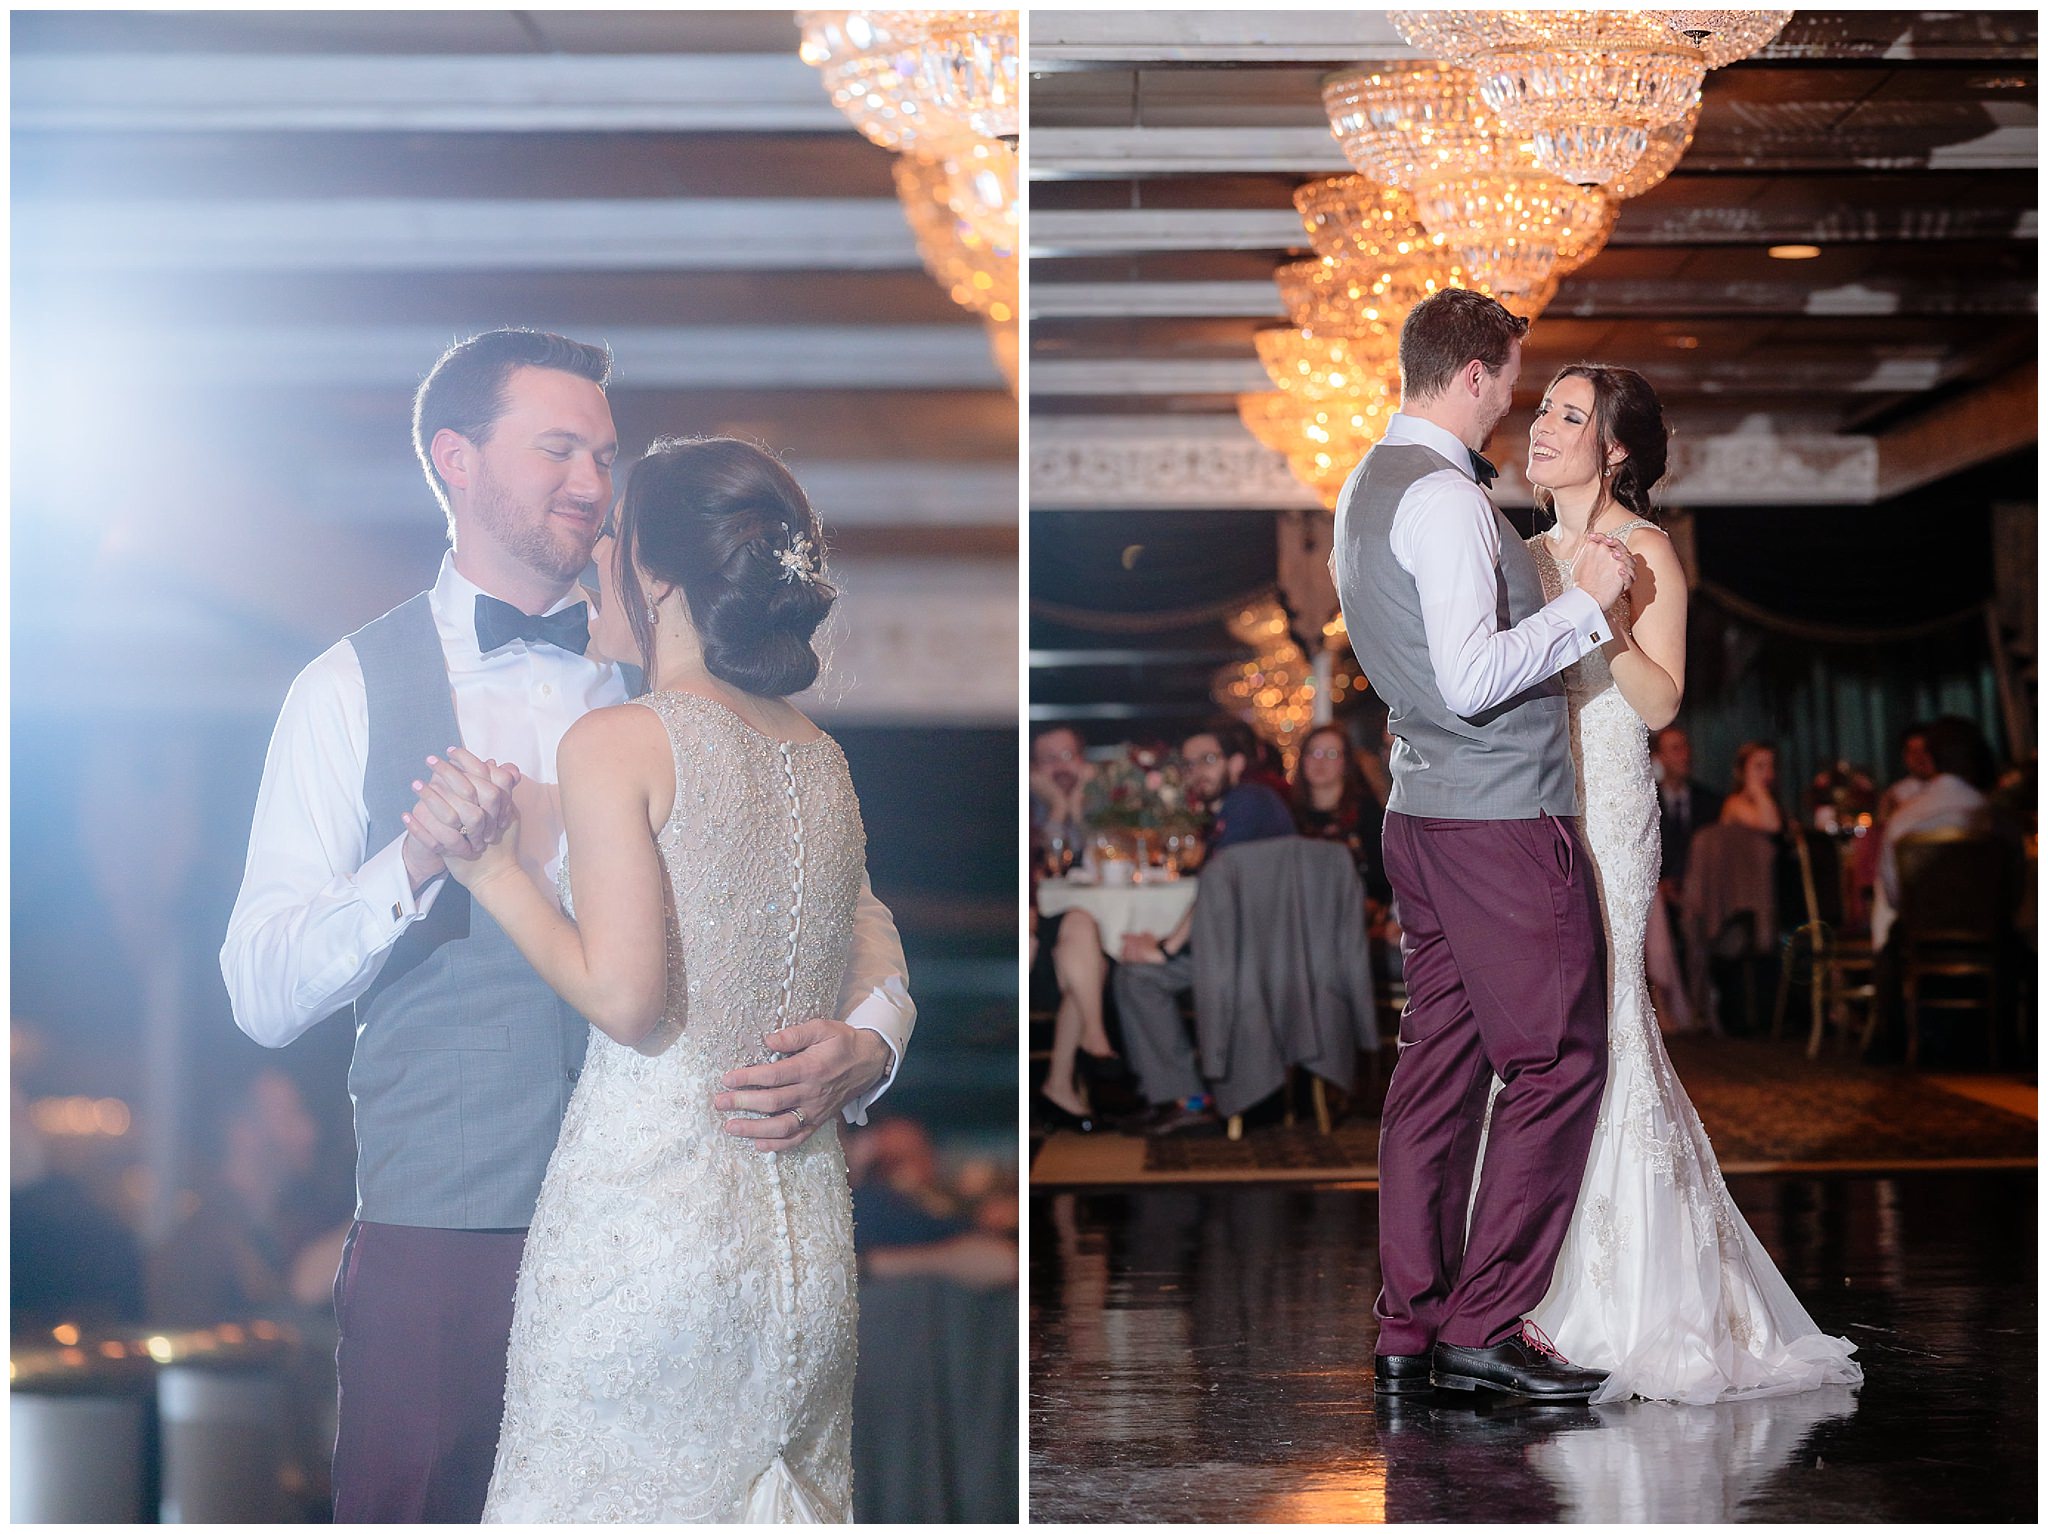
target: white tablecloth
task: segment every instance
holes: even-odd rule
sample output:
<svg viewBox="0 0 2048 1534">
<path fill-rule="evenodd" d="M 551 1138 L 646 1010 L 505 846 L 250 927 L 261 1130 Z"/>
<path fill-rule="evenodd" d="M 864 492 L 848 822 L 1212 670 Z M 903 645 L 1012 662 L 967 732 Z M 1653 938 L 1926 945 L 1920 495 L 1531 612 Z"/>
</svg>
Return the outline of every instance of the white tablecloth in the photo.
<svg viewBox="0 0 2048 1534">
<path fill-rule="evenodd" d="M 1052 917 L 1077 908 L 1089 914 L 1099 926 L 1105 954 L 1120 961 L 1124 935 L 1134 932 L 1149 932 L 1162 938 L 1174 928 L 1194 903 L 1198 882 L 1195 876 L 1185 875 L 1178 880 L 1151 884 L 1111 886 L 1080 884 L 1063 879 L 1040 882 L 1036 899 L 1040 916 Z"/>
</svg>

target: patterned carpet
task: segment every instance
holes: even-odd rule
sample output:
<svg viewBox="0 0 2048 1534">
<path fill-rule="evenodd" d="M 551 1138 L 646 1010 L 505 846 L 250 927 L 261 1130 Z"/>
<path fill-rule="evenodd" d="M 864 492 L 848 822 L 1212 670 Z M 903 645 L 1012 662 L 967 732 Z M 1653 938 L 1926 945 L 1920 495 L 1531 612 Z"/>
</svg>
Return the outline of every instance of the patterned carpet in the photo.
<svg viewBox="0 0 2048 1534">
<path fill-rule="evenodd" d="M 1918 1074 L 1829 1058 L 1809 1062 L 1796 1043 L 1695 1037 L 1669 1039 L 1671 1056 L 1727 1171 L 1884 1169 L 1933 1165 L 2034 1165 L 2039 1129 L 2034 1120 L 1936 1086 Z M 1126 1136 L 1059 1134 L 1049 1140 L 1031 1169 L 1034 1186 L 1221 1179 L 1374 1179 L 1378 1128 L 1376 1103 L 1361 1103 L 1326 1136 L 1317 1135 L 1308 1114 L 1294 1128 L 1250 1125 L 1237 1143 L 1218 1135 L 1190 1135 L 1140 1142 Z"/>
</svg>

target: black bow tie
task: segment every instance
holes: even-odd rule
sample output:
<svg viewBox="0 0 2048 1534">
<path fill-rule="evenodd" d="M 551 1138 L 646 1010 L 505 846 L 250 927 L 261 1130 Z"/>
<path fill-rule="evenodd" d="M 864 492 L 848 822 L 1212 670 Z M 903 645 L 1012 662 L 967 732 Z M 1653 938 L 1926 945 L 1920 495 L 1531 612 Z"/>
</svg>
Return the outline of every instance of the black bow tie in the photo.
<svg viewBox="0 0 2048 1534">
<path fill-rule="evenodd" d="M 517 639 L 524 639 L 533 644 L 548 644 L 582 656 L 588 645 L 588 604 L 578 603 L 551 615 L 532 616 L 501 600 L 480 594 L 475 602 L 475 626 L 480 653 L 488 654 Z"/>
<path fill-rule="evenodd" d="M 1468 449 L 1473 476 L 1482 489 L 1489 489 L 1498 476 L 1498 470 L 1494 464 L 1480 453 Z"/>
</svg>

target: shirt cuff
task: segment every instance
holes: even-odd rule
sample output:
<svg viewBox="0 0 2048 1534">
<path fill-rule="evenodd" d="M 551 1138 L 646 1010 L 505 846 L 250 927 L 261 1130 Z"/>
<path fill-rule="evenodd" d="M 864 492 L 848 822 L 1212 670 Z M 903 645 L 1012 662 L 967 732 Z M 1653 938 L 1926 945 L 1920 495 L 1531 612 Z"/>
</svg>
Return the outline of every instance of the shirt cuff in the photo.
<svg viewBox="0 0 2048 1534">
<path fill-rule="evenodd" d="M 1559 595 L 1554 604 L 1570 621 L 1581 642 L 1581 657 L 1614 638 L 1612 627 L 1596 600 L 1582 588 L 1574 587 Z"/>
<path fill-rule="evenodd" d="M 901 1062 L 901 1050 L 907 1039 L 907 1019 L 914 1017 L 914 1009 L 901 979 L 892 975 L 883 985 L 877 987 L 855 1007 L 845 1020 L 849 1026 L 877 1033 L 889 1048 L 890 1062 L 882 1079 L 871 1091 L 842 1108 L 843 1117 L 850 1126 L 866 1125 L 868 1108 L 884 1094 L 892 1084 Z M 901 1040 L 896 1036 L 900 1031 L 906 1036 Z"/>
<path fill-rule="evenodd" d="M 398 837 L 371 856 L 356 873 L 355 882 L 361 898 L 381 922 L 388 922 L 387 931 L 392 939 L 427 914 L 448 880 L 445 873 L 430 880 L 416 898 L 412 890 L 410 876 L 403 859 L 404 832 Z"/>
</svg>

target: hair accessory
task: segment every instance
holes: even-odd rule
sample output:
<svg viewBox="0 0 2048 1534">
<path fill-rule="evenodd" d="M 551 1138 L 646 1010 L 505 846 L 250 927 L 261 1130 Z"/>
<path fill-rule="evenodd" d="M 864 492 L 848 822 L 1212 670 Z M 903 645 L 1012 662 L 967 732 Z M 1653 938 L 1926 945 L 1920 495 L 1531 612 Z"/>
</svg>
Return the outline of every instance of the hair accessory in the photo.
<svg viewBox="0 0 2048 1534">
<path fill-rule="evenodd" d="M 792 581 L 801 580 L 814 585 L 820 581 L 820 566 L 814 546 L 807 536 L 795 532 L 790 543 L 777 552 L 777 559 L 783 567 L 783 578 Z"/>
</svg>

